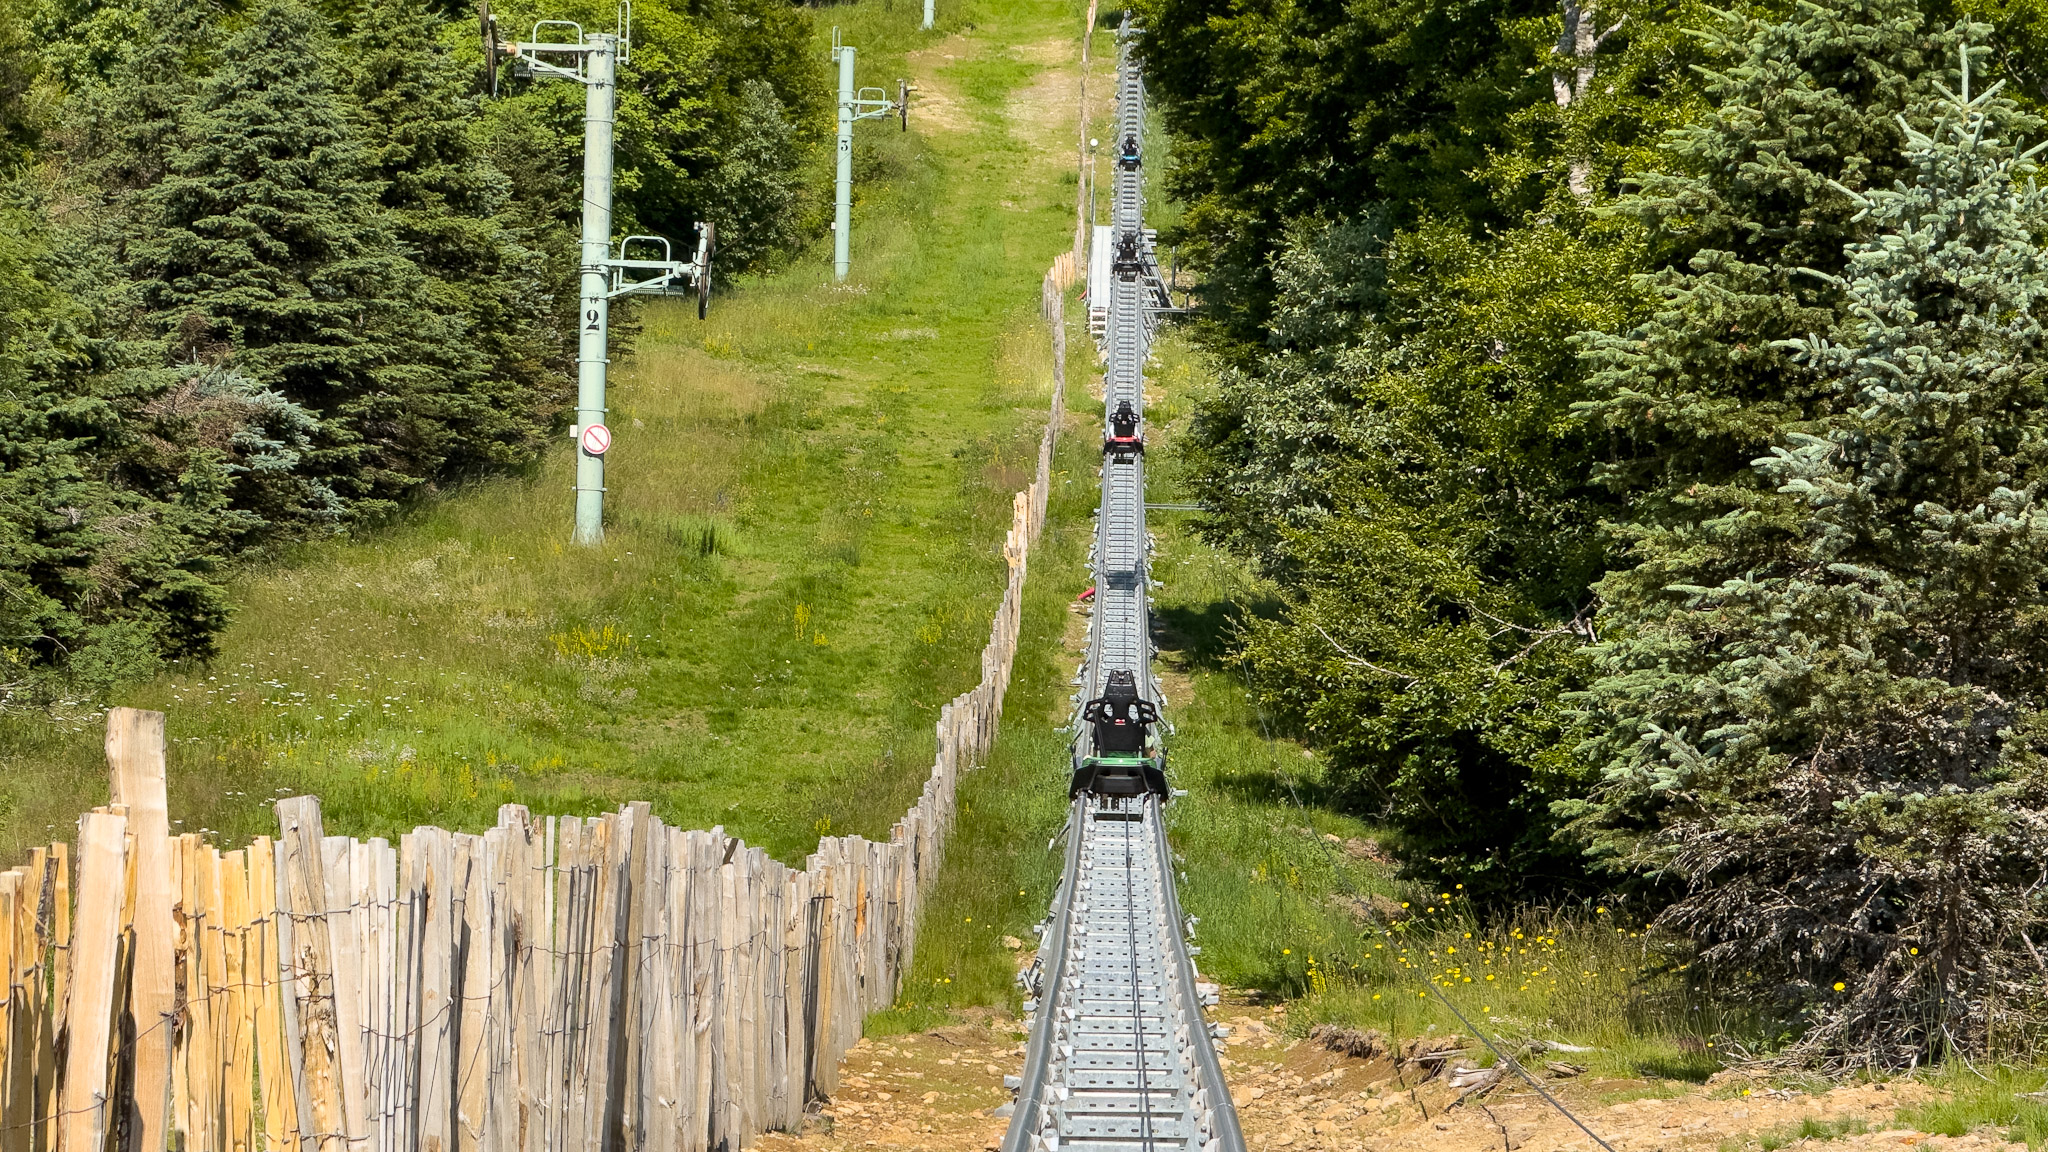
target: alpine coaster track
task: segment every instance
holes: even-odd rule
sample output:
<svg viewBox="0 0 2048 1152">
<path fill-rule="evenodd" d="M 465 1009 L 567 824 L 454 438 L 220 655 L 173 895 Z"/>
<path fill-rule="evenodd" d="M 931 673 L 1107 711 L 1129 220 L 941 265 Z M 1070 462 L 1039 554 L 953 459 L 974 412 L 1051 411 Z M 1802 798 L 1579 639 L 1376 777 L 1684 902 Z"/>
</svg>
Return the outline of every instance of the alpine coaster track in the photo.
<svg viewBox="0 0 2048 1152">
<path fill-rule="evenodd" d="M 1090 291 L 1106 290 L 1109 299 L 1102 343 L 1105 360 L 1105 428 L 1100 507 L 1092 559 L 1096 590 L 1087 657 L 1078 677 L 1077 703 L 1135 692 L 1129 728 L 1108 728 L 1078 716 L 1063 880 L 1040 932 L 1039 960 L 1024 976 L 1032 1033 L 1003 1152 L 1085 1148 L 1107 1152 L 1242 1152 L 1245 1146 L 1202 1010 L 1209 997 L 1197 978 L 1175 890 L 1173 861 L 1161 814 L 1169 795 L 1154 727 L 1164 701 L 1152 672 L 1143 471 L 1143 371 L 1161 311 L 1171 304 L 1158 272 L 1153 235 L 1143 227 L 1142 155 L 1144 100 L 1142 75 L 1127 22 L 1119 33 L 1112 224 L 1094 238 L 1108 275 L 1090 274 Z"/>
</svg>

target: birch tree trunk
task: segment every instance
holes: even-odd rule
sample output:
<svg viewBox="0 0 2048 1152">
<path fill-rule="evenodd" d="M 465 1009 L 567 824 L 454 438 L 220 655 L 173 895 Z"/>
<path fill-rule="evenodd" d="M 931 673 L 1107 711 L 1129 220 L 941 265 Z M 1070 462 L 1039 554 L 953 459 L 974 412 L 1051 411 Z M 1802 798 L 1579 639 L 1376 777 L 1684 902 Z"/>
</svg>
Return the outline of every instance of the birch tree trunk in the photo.
<svg viewBox="0 0 2048 1152">
<path fill-rule="evenodd" d="M 1603 32 L 1596 32 L 1598 17 L 1598 0 L 1561 0 L 1562 28 L 1555 46 L 1556 54 L 1574 61 L 1574 68 L 1555 68 L 1552 75 L 1554 97 L 1559 109 L 1567 109 L 1590 96 L 1597 72 L 1596 57 L 1599 47 L 1620 25 L 1620 20 Z M 1583 203 L 1592 197 L 1590 157 L 1582 154 L 1569 160 L 1567 181 L 1570 192 Z"/>
</svg>

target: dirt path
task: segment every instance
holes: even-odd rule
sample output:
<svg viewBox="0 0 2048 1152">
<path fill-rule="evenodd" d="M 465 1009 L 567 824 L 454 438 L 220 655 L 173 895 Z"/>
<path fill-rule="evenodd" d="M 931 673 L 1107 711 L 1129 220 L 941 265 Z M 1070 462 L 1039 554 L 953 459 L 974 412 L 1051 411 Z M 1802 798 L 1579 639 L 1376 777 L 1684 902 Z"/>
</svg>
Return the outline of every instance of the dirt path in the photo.
<svg viewBox="0 0 2048 1152">
<path fill-rule="evenodd" d="M 1225 1005 L 1215 1017 L 1230 1029 L 1221 1049 L 1249 1148 L 1312 1152 L 1600 1152 L 1595 1143 L 1530 1090 L 1505 1085 L 1482 1100 L 1450 1107 L 1454 1091 L 1438 1079 L 1422 1082 L 1385 1061 L 1344 1057 L 1310 1041 L 1286 1038 L 1286 1010 Z M 1757 1152 L 1794 1147 L 1831 1152 L 1899 1152 L 1907 1148 L 1960 1152 L 2023 1152 L 1991 1127 L 1957 1138 L 1922 1133 L 1896 1122 L 1898 1109 L 1931 1099 L 1933 1090 L 1915 1083 L 1854 1084 L 1819 1092 L 1788 1091 L 1726 1073 L 1707 1086 L 1633 1080 L 1552 1080 L 1550 1089 L 1618 1152 Z M 778 1134 L 764 1138 L 760 1147 L 787 1152 L 881 1148 L 939 1152 L 984 1152 L 998 1147 L 1007 1121 L 990 1113 L 1011 1097 L 1001 1080 L 1019 1069 L 1024 1037 L 1016 1021 L 995 1013 L 927 1032 L 865 1040 L 843 1061 L 841 1092 L 810 1119 L 802 1136 Z"/>
<path fill-rule="evenodd" d="M 1024 1034 L 1015 1020 L 985 1012 L 962 1023 L 919 1033 L 861 1040 L 842 1062 L 839 1094 L 807 1119 L 804 1135 L 774 1134 L 764 1137 L 758 1147 L 770 1150 L 829 1150 L 875 1148 L 931 1150 L 949 1149 L 978 1150 L 996 1147 L 1008 1122 L 989 1113 L 1010 1098 L 1002 1079 L 1021 1068 Z"/>
<path fill-rule="evenodd" d="M 1531 1090 L 1511 1080 L 1483 1098 L 1453 1105 L 1457 1092 L 1439 1076 L 1423 1079 L 1412 1065 L 1399 1070 L 1387 1059 L 1361 1060 L 1337 1054 L 1317 1043 L 1285 1037 L 1286 1009 L 1225 1008 L 1227 1072 L 1250 1148 L 1340 1152 L 1599 1152 L 1593 1140 Z M 1991 1130 L 1954 1140 L 1927 1136 L 1895 1124 L 1896 1111 L 1930 1096 L 1924 1085 L 1858 1084 L 1815 1093 L 1776 1089 L 1725 1073 L 1707 1086 L 1636 1080 L 1551 1080 L 1550 1090 L 1618 1152 L 1676 1152 L 1680 1149 L 1756 1150 L 1801 1144 L 1801 1123 L 1812 1120 L 1805 1142 L 1839 1148 L 1899 1148 L 1924 1142 L 1932 1147 L 2000 1149 L 2006 1142 Z"/>
</svg>

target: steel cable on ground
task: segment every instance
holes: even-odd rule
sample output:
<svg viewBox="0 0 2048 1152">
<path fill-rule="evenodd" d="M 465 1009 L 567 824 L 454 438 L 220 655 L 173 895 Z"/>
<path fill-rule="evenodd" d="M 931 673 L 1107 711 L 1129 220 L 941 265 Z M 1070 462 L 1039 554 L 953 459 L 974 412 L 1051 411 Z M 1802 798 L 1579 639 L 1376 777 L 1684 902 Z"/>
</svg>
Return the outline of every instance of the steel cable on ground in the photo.
<svg viewBox="0 0 2048 1152">
<path fill-rule="evenodd" d="M 1513 1057 L 1508 1055 L 1471 1021 L 1432 978 L 1428 982 L 1431 992 L 1502 1062 L 1533 1089 L 1547 1103 L 1597 1143 L 1606 1152 L 1617 1152 L 1613 1147 L 1551 1093 Z M 1259 723 L 1262 735 L 1270 745 L 1275 737 L 1260 706 L 1248 671 L 1240 664 L 1240 677 Z M 1353 900 L 1363 900 L 1361 895 L 1341 867 L 1329 842 L 1316 837 L 1316 842 L 1332 864 L 1332 871 L 1339 883 Z M 1307 810 L 1300 798 L 1290 772 L 1281 767 L 1278 773 L 1296 810 L 1306 818 Z"/>
</svg>

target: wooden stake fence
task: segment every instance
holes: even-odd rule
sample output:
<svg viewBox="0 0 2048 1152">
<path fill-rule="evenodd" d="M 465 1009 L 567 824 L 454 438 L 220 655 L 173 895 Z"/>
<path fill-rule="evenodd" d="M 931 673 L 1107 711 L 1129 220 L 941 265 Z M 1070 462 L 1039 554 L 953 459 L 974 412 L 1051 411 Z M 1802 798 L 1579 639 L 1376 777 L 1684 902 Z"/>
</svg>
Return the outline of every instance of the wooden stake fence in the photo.
<svg viewBox="0 0 2048 1152">
<path fill-rule="evenodd" d="M 864 1016 L 893 1002 L 914 952 L 918 919 L 954 820 L 957 779 L 989 751 L 1014 661 L 1029 546 L 1042 530 L 1064 388 L 1063 288 L 1057 269 L 1044 286 L 1055 339 L 1055 396 L 1032 487 L 1016 495 L 1005 551 L 1010 575 L 982 655 L 982 681 L 940 711 L 936 759 L 920 797 L 883 843 L 827 836 L 799 872 L 722 832 L 668 828 L 642 803 L 591 819 L 538 817 L 512 804 L 480 835 L 424 826 L 392 843 L 326 835 L 316 797 L 279 801 L 280 834 L 225 853 L 196 835 L 169 835 L 162 714 L 117 707 L 107 717 L 113 802 L 80 818 L 77 858 L 64 842 L 33 850 L 26 864 L 0 874 L 0 1152 L 168 1152 L 615 1152 L 737 1150 L 766 1129 L 799 1129 L 806 1104 L 836 1092 L 839 1058 L 860 1037 Z"/>
</svg>

